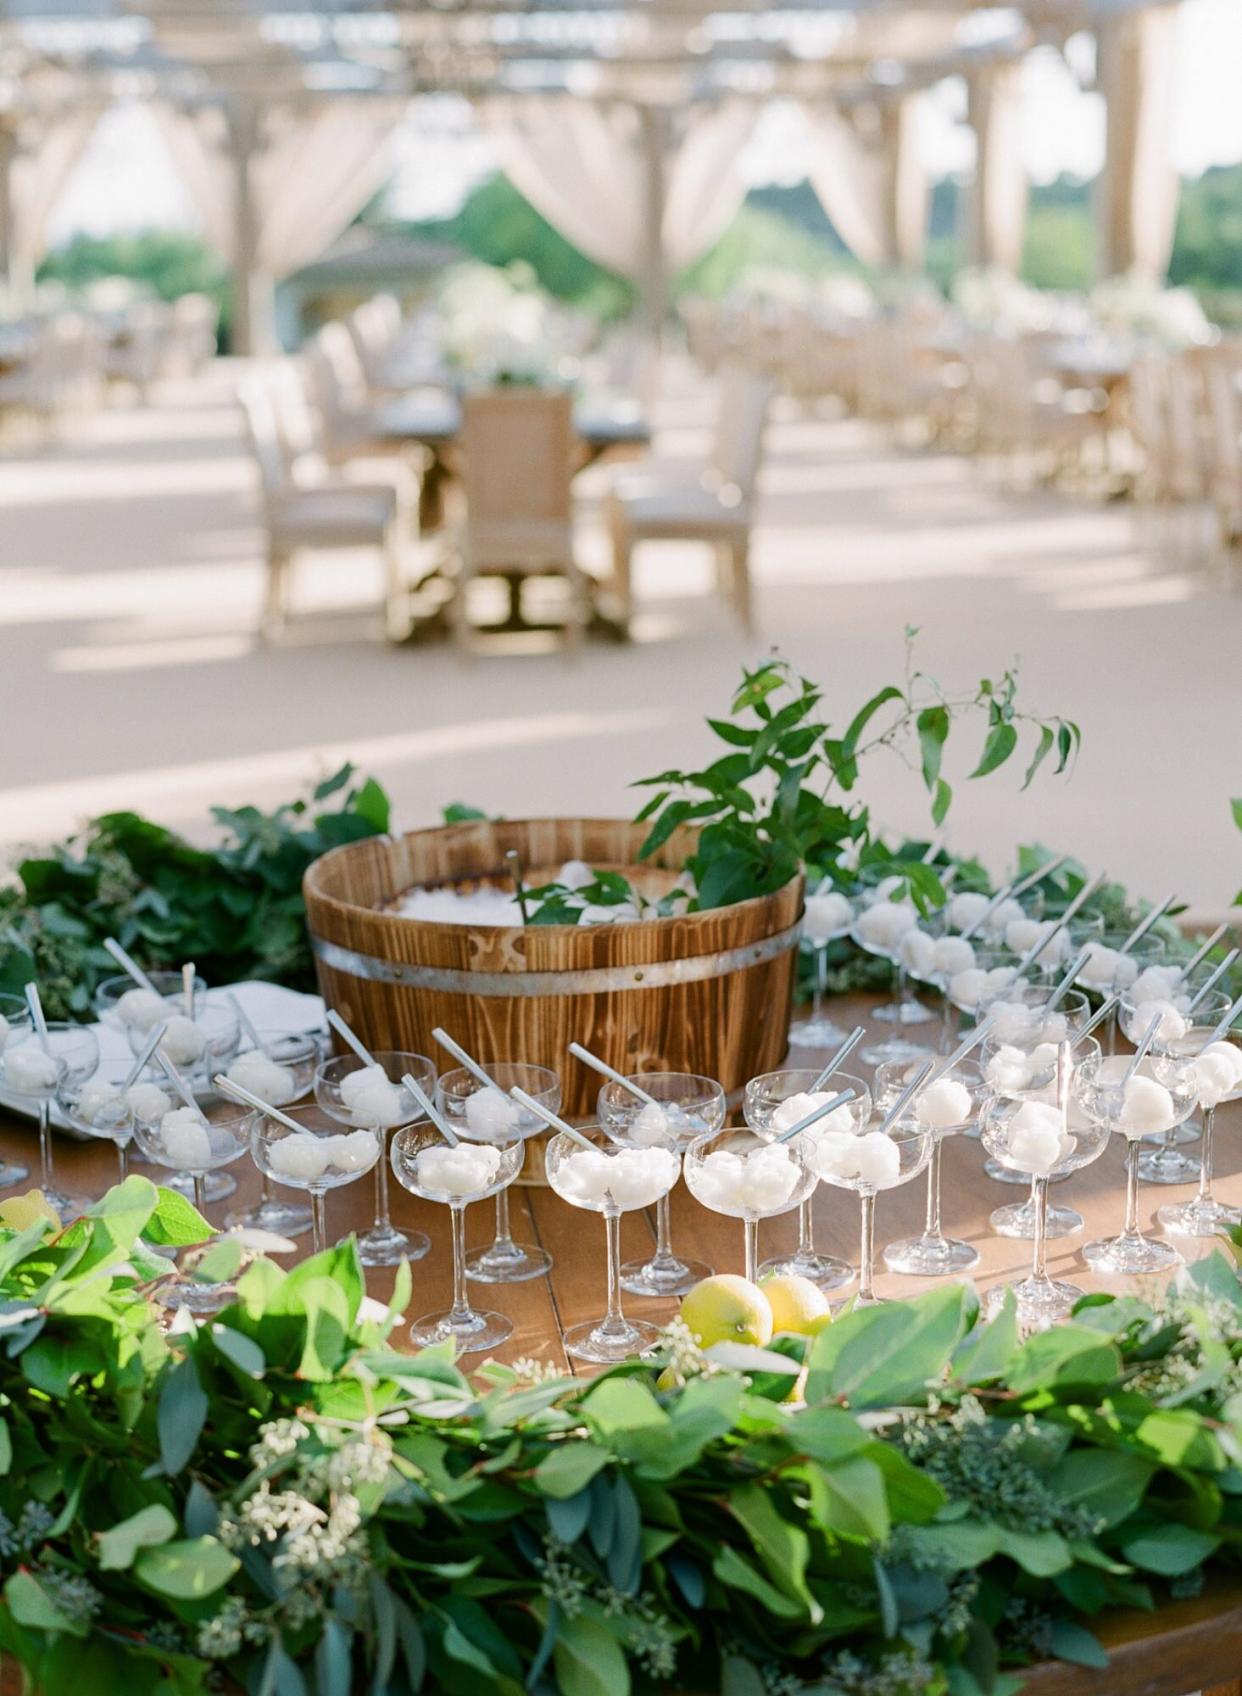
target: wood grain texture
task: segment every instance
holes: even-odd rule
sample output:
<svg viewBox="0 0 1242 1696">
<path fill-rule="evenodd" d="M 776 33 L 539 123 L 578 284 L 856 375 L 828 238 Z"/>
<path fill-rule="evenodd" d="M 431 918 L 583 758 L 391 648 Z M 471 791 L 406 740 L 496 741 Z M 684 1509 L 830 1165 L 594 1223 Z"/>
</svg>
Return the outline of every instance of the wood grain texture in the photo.
<svg viewBox="0 0 1242 1696">
<path fill-rule="evenodd" d="M 568 859 L 626 872 L 648 896 L 666 893 L 694 843 L 693 832 L 678 831 L 648 863 L 636 862 L 646 827 L 614 820 L 479 821 L 347 845 L 324 856 L 307 871 L 304 887 L 311 937 L 388 963 L 494 973 L 563 973 L 698 959 L 766 941 L 795 925 L 802 909 L 802 880 L 797 878 L 776 893 L 720 909 L 637 924 L 593 926 L 481 927 L 412 920 L 390 911 L 395 899 L 414 886 L 510 887 L 506 851 L 518 851 L 530 886 L 551 879 Z M 716 1078 L 733 1094 L 753 1075 L 778 1065 L 785 1051 L 797 953 L 791 949 L 751 967 L 692 982 L 523 997 L 478 994 L 367 980 L 320 959 L 316 965 L 322 993 L 371 1047 L 433 1053 L 432 1028 L 441 1024 L 484 1063 L 521 1058 L 561 1072 L 566 1116 L 582 1119 L 593 1114 L 599 1079 L 565 1052 L 571 1039 L 581 1042 L 620 1070 L 696 1071 Z"/>
</svg>

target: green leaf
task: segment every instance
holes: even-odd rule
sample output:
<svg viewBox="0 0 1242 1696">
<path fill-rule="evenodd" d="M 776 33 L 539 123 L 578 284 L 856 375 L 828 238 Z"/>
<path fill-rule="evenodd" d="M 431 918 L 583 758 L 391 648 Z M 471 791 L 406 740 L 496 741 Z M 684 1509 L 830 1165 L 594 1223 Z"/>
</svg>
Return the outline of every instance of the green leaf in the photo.
<svg viewBox="0 0 1242 1696">
<path fill-rule="evenodd" d="M 32 1573 L 20 1570 L 7 1579 L 4 1588 L 5 1601 L 14 1621 L 18 1624 L 34 1630 L 51 1633 L 63 1633 L 78 1637 L 87 1637 L 91 1628 L 84 1618 L 69 1617 L 57 1604 Z"/>
<path fill-rule="evenodd" d="M 876 1463 L 862 1456 L 857 1456 L 823 1469 L 821 1475 L 826 1496 L 822 1521 L 829 1531 L 879 1544 L 886 1542 L 890 1529 L 890 1518 L 884 1477 Z"/>
<path fill-rule="evenodd" d="M 993 725 L 989 731 L 979 763 L 970 774 L 971 779 L 984 777 L 994 771 L 1009 758 L 1017 744 L 1018 734 L 1013 725 L 1005 721 Z"/>
<path fill-rule="evenodd" d="M 234 1329 L 221 1323 L 211 1325 L 210 1333 L 214 1345 L 219 1352 L 246 1376 L 257 1380 L 263 1378 L 266 1368 L 266 1360 L 262 1349 L 256 1342 Z"/>
<path fill-rule="evenodd" d="M 1079 1506 L 1110 1529 L 1130 1517 L 1140 1506 L 1148 1486 L 1157 1469 L 1153 1463 L 1141 1456 L 1124 1450 L 1103 1450 L 1076 1448 L 1066 1453 L 1047 1475 L 1047 1486 L 1065 1506 Z"/>
<path fill-rule="evenodd" d="M 1049 1646 L 1053 1655 L 1060 1660 L 1094 1669 L 1105 1670 L 1110 1664 L 1109 1655 L 1094 1635 L 1084 1626 L 1072 1619 L 1054 1618 L 1050 1625 Z"/>
<path fill-rule="evenodd" d="M 1166 1577 L 1176 1577 L 1191 1571 L 1209 1557 L 1220 1545 L 1220 1538 L 1176 1521 L 1161 1525 L 1155 1525 L 1133 1536 L 1122 1545 L 1122 1552 L 1133 1565 Z"/>
<path fill-rule="evenodd" d="M 949 784 L 942 778 L 937 780 L 931 811 L 931 816 L 934 824 L 938 826 L 942 825 L 950 809 L 953 797 L 953 792 Z"/>
<path fill-rule="evenodd" d="M 739 1590 L 753 1597 L 778 1618 L 792 1619 L 805 1617 L 805 1609 L 802 1603 L 785 1594 L 760 1573 L 731 1546 L 727 1545 L 720 1549 L 712 1564 L 713 1574 L 727 1590 Z"/>
<path fill-rule="evenodd" d="M 1231 801 L 1231 809 L 1233 821 L 1235 825 L 1238 829 L 1242 830 L 1242 798 L 1238 798 Z"/>
<path fill-rule="evenodd" d="M 160 1594 L 179 1600 L 189 1601 L 200 1600 L 222 1588 L 240 1567 L 240 1561 L 212 1535 L 168 1543 L 139 1551 L 134 1564 L 135 1575 L 141 1583 Z"/>
<path fill-rule="evenodd" d="M 923 781 L 929 792 L 936 788 L 939 777 L 944 746 L 949 732 L 949 714 L 945 707 L 937 705 L 926 708 L 919 712 L 916 723 L 920 746 Z"/>
<path fill-rule="evenodd" d="M 368 778 L 353 796 L 352 811 L 378 834 L 384 834 L 389 830 L 391 809 L 388 795 L 374 778 Z"/>
<path fill-rule="evenodd" d="M 1069 1322 L 1031 1337 L 1018 1349 L 1008 1379 L 1009 1387 L 1017 1394 L 1065 1385 L 1088 1385 L 1110 1382 L 1118 1376 L 1121 1366 L 1119 1351 L 1094 1331 Z"/>
<path fill-rule="evenodd" d="M 317 1696 L 352 1696 L 352 1669 L 351 1634 L 337 1618 L 329 1616 L 324 1622 L 315 1653 L 315 1672 Z"/>
<path fill-rule="evenodd" d="M 582 1411 L 593 1433 L 614 1452 L 620 1454 L 633 1452 L 632 1437 L 642 1433 L 663 1435 L 669 1429 L 669 1415 L 646 1386 L 635 1378 L 604 1378 L 583 1397 Z"/>
<path fill-rule="evenodd" d="M 144 1240 L 157 1245 L 176 1247 L 192 1246 L 206 1241 L 214 1234 L 213 1229 L 192 1204 L 175 1190 L 159 1187 L 154 1210 L 142 1231 Z"/>
<path fill-rule="evenodd" d="M 1011 1288 L 1006 1288 L 1000 1310 L 990 1322 L 980 1325 L 966 1335 L 954 1353 L 952 1365 L 952 1377 L 955 1382 L 968 1386 L 985 1385 L 1003 1377 L 1008 1370 L 1019 1344 L 1016 1299 Z"/>
<path fill-rule="evenodd" d="M 1055 1531 L 1047 1530 L 1036 1532 L 1021 1531 L 1010 1527 L 1005 1530 L 1001 1546 L 1002 1552 L 1009 1556 L 1026 1571 L 1037 1577 L 1049 1577 L 1070 1567 L 1073 1563 L 1073 1556 L 1066 1541 Z"/>
<path fill-rule="evenodd" d="M 533 1481 L 546 1496 L 563 1499 L 575 1496 L 587 1486 L 593 1477 L 609 1463 L 609 1454 L 592 1443 L 573 1440 L 552 1448 L 534 1470 Z"/>
<path fill-rule="evenodd" d="M 179 1473 L 188 1462 L 198 1443 L 208 1412 L 208 1398 L 202 1387 L 194 1360 L 187 1356 L 171 1368 L 163 1383 L 157 1409 L 157 1428 L 161 1461 L 165 1473 L 171 1477 Z"/>
<path fill-rule="evenodd" d="M 214 1284 L 226 1283 L 235 1277 L 241 1266 L 243 1255 L 242 1245 L 235 1236 L 223 1236 L 214 1241 L 193 1264 L 191 1276 L 195 1282 Z"/>
<path fill-rule="evenodd" d="M 173 1514 L 161 1504 L 151 1504 L 106 1531 L 97 1534 L 100 1567 L 105 1570 L 124 1570 L 130 1567 L 140 1549 L 166 1543 L 176 1536 L 179 1527 Z"/>
<path fill-rule="evenodd" d="M 776 1587 L 802 1606 L 814 1623 L 822 1617 L 822 1609 L 807 1587 L 806 1576 L 810 1547 L 805 1531 L 782 1516 L 771 1493 L 755 1483 L 747 1483 L 733 1488 L 725 1506 L 747 1533 L 766 1572 Z"/>
<path fill-rule="evenodd" d="M 553 1664 L 560 1696 L 628 1696 L 631 1686 L 626 1656 L 617 1639 L 603 1624 L 583 1615 L 564 1619 L 553 1647 Z"/>
<path fill-rule="evenodd" d="M 1039 738 L 1035 752 L 1026 770 L 1022 785 L 1023 790 L 1027 789 L 1052 748 L 1056 737 L 1051 726 L 1045 724 L 1041 729 Z"/>
<path fill-rule="evenodd" d="M 940 1379 L 959 1340 L 977 1309 L 978 1298 L 971 1287 L 955 1284 L 931 1291 L 909 1302 L 853 1310 L 815 1337 L 809 1356 L 807 1400 L 812 1403 L 837 1396 L 856 1408 L 905 1403 L 920 1396 L 929 1382 Z"/>
</svg>

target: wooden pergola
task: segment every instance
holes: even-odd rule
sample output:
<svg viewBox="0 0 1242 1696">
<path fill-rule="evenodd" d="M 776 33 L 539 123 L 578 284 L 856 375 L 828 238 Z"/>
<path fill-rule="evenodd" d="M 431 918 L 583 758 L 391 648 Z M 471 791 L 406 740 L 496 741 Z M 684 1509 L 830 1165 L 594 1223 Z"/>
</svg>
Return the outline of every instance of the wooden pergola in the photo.
<svg viewBox="0 0 1242 1696">
<path fill-rule="evenodd" d="M 921 249 L 918 144 L 910 118 L 924 92 L 948 78 L 964 78 L 978 149 L 965 229 L 968 262 L 1012 268 L 1020 248 L 1026 188 L 1016 147 L 1019 71 L 1026 54 L 1088 32 L 1097 42 L 1095 86 L 1108 105 L 1107 158 L 1099 192 L 1101 272 L 1162 268 L 1160 231 L 1171 233 L 1175 181 L 1168 152 L 1167 53 L 1179 0 L 1018 0 L 1001 8 L 970 0 L 557 0 L 130 0 L 7 0 L 0 23 L 0 275 L 17 275 L 23 258 L 15 233 L 13 167 L 59 125 L 123 98 L 147 100 L 184 113 L 216 112 L 233 182 L 227 246 L 235 278 L 234 338 L 239 348 L 262 344 L 270 285 L 259 256 L 254 176 L 268 114 L 332 102 L 385 103 L 385 112 L 420 94 L 453 91 L 479 103 L 558 96 L 634 107 L 645 163 L 647 220 L 653 234 L 640 279 L 653 322 L 663 315 L 667 277 L 659 239 L 669 135 L 680 115 L 724 102 L 794 99 L 810 109 L 836 111 L 865 136 L 883 183 L 882 263 L 916 264 Z"/>
</svg>

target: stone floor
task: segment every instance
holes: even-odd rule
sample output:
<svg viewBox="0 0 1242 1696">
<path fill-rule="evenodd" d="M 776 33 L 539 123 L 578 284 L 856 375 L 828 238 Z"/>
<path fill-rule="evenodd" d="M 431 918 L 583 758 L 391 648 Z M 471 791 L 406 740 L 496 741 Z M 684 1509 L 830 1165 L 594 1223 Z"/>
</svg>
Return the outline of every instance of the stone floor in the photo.
<svg viewBox="0 0 1242 1696">
<path fill-rule="evenodd" d="M 1016 773 L 966 785 L 974 744 L 949 759 L 959 796 L 949 823 L 950 841 L 1005 869 L 1016 841 L 1042 838 L 1158 897 L 1174 886 L 1197 907 L 1225 904 L 1242 881 L 1242 846 L 1228 803 L 1242 788 L 1236 736 L 1242 695 L 1237 602 L 1220 569 L 1128 505 L 1002 492 L 957 456 L 894 449 L 857 422 L 779 412 L 771 432 L 753 557 L 759 632 L 746 640 L 711 593 L 707 557 L 693 546 L 649 547 L 637 559 L 638 617 L 632 646 L 588 645 L 576 661 L 555 652 L 494 652 L 463 663 L 445 645 L 393 649 L 378 638 L 376 563 L 363 554 L 308 557 L 298 579 L 302 610 L 283 646 L 263 649 L 253 637 L 262 577 L 256 494 L 231 401 L 232 374 L 222 366 L 195 383 L 165 388 L 151 407 L 120 408 L 77 426 L 52 450 L 0 452 L 0 668 L 5 706 L 0 757 L 0 841 L 41 841 L 107 806 L 134 806 L 198 831 L 209 803 L 274 802 L 348 756 L 389 787 L 401 826 L 434 822 L 444 804 L 461 799 L 503 814 L 627 814 L 636 803 L 626 784 L 654 769 L 710 755 L 703 716 L 723 712 L 740 667 L 775 648 L 823 684 L 828 708 L 842 723 L 878 685 L 901 676 L 904 626 L 918 626 L 917 660 L 952 692 L 1021 659 L 1021 695 L 1029 706 L 1079 719 L 1086 741 L 1072 782 L 1041 780 L 1021 796 Z M 657 416 L 659 458 L 693 467 L 707 444 L 711 393 L 678 374 Z M 879 819 L 912 826 L 925 817 L 918 779 L 891 757 L 869 768 L 862 787 Z M 587 488 L 581 548 L 587 563 L 605 558 Z"/>
</svg>

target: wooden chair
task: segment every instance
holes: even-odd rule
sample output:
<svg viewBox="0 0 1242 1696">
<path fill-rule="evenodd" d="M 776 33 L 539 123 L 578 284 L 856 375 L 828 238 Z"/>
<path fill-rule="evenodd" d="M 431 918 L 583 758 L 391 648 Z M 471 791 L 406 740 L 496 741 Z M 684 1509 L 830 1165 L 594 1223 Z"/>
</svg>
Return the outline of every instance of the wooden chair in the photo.
<svg viewBox="0 0 1242 1696">
<path fill-rule="evenodd" d="M 451 611 L 455 638 L 464 646 L 470 631 L 467 609 L 469 583 L 479 575 L 502 574 L 508 579 L 515 603 L 524 577 L 554 573 L 566 578 L 572 599 L 564 629 L 567 645 L 574 645 L 590 613 L 586 577 L 576 562 L 573 545 L 572 482 L 575 442 L 571 397 L 566 393 L 515 387 L 468 395 L 463 405 L 461 493 L 466 507 L 458 530 L 459 576 Z"/>
<path fill-rule="evenodd" d="M 302 350 L 312 399 L 319 416 L 321 449 L 331 464 L 341 464 L 352 458 L 374 458 L 401 452 L 403 443 L 385 434 L 372 402 L 366 376 L 353 339 L 345 324 L 334 322 L 324 325 Z"/>
<path fill-rule="evenodd" d="M 617 478 L 607 504 L 613 556 L 613 586 L 623 618 L 629 619 L 632 603 L 631 565 L 633 549 L 639 542 L 651 540 L 702 540 L 715 550 L 717 586 L 723 586 L 744 629 L 753 627 L 749 551 L 755 493 L 772 385 L 770 379 L 731 366 L 721 377 L 713 450 L 697 482 L 661 486 L 639 473 Z"/>
<path fill-rule="evenodd" d="M 1208 365 L 1205 378 L 1211 419 L 1212 441 L 1210 468 L 1210 487 L 1219 525 L 1221 541 L 1231 561 L 1242 543 L 1242 348 L 1230 347 Z"/>
<path fill-rule="evenodd" d="M 386 574 L 385 615 L 390 634 L 404 634 L 397 624 L 403 607 L 405 588 L 398 545 L 398 500 L 394 487 L 329 480 L 304 485 L 296 480 L 297 447 L 282 432 L 280 412 L 268 387 L 256 380 L 242 385 L 238 392 L 248 443 L 258 471 L 266 535 L 267 586 L 260 633 L 267 640 L 281 632 L 289 611 L 291 567 L 298 552 L 371 546 L 381 550 Z"/>
</svg>

